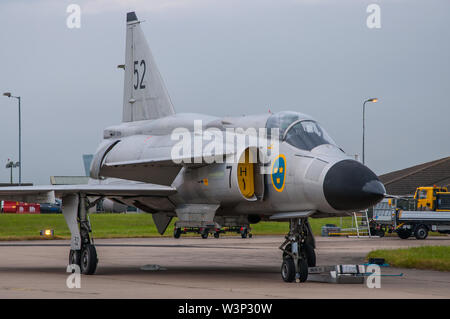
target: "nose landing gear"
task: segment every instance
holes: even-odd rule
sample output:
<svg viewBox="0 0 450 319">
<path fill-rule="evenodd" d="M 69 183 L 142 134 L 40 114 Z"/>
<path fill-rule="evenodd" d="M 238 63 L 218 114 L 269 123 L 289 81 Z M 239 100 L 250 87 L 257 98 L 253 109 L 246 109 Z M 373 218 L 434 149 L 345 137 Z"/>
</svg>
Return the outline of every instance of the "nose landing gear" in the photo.
<svg viewBox="0 0 450 319">
<path fill-rule="evenodd" d="M 308 277 L 308 267 L 312 267 L 316 266 L 316 258 L 314 250 L 314 241 L 309 223 L 307 218 L 297 218 L 289 220 L 290 224 L 290 230 L 286 237 L 286 239 L 279 248 L 283 251 L 283 259 L 281 267 L 281 273 L 282 279 L 286 282 L 305 282 Z"/>
</svg>

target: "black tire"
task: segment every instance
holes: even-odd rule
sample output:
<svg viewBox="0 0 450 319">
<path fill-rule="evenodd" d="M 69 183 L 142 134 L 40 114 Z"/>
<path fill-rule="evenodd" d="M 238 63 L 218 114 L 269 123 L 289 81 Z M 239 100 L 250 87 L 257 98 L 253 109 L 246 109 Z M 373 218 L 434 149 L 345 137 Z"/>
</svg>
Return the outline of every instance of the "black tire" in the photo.
<svg viewBox="0 0 450 319">
<path fill-rule="evenodd" d="M 180 239 L 181 233 L 181 229 L 177 228 L 175 228 L 174 231 L 174 238 L 178 239 L 179 237 Z"/>
<path fill-rule="evenodd" d="M 243 239 L 246 238 L 247 238 L 247 232 L 243 232 L 242 231 L 241 236 Z"/>
<path fill-rule="evenodd" d="M 74 264 L 80 266 L 81 266 L 81 250 L 73 250 L 71 249 L 69 253 L 69 265 L 73 265 Z"/>
<path fill-rule="evenodd" d="M 284 258 L 281 267 L 281 274 L 283 281 L 288 282 L 293 282 L 295 279 L 295 265 L 293 259 L 290 257 L 286 257 L 288 258 Z"/>
<path fill-rule="evenodd" d="M 248 235 L 249 238 L 252 238 L 253 236 L 252 232 L 251 234 L 250 232 Z"/>
<path fill-rule="evenodd" d="M 307 260 L 306 260 L 303 258 L 297 262 L 299 263 L 298 267 L 299 266 L 300 279 L 299 277 L 300 282 L 304 282 L 307 280 L 308 276 L 308 265 Z"/>
<path fill-rule="evenodd" d="M 203 239 L 207 239 L 208 237 L 208 232 L 203 232 L 202 231 L 201 236 Z"/>
<path fill-rule="evenodd" d="M 427 227 L 422 225 L 422 226 L 417 227 L 414 233 L 414 236 L 417 238 L 415 239 L 421 240 L 426 239 L 428 235 L 428 229 Z"/>
<path fill-rule="evenodd" d="M 219 232 L 215 232 L 214 234 L 214 238 L 219 238 L 220 237 L 220 233 Z"/>
<path fill-rule="evenodd" d="M 397 229 L 397 231 L 396 231 L 399 238 L 404 239 L 408 239 L 411 235 L 411 230 L 409 229 Z"/>
<path fill-rule="evenodd" d="M 80 267 L 81 269 L 81 273 L 87 275 L 91 275 L 95 273 L 97 267 L 98 261 L 96 250 L 94 245 L 88 244 L 83 247 L 83 248 L 81 252 L 81 263 Z"/>
<path fill-rule="evenodd" d="M 375 235 L 380 237 L 381 238 L 385 236 L 385 232 L 381 229 L 377 230 L 376 229 Z"/>
</svg>

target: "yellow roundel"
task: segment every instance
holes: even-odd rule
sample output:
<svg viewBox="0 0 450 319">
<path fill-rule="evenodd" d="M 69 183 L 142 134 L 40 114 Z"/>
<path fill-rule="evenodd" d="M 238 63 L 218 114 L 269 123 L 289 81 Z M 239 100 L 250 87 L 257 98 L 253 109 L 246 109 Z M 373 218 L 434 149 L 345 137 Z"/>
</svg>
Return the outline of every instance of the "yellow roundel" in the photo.
<svg viewBox="0 0 450 319">
<path fill-rule="evenodd" d="M 276 191 L 281 192 L 283 191 L 285 185 L 286 167 L 286 160 L 285 155 L 281 154 L 273 161 L 271 171 L 272 184 Z"/>
</svg>

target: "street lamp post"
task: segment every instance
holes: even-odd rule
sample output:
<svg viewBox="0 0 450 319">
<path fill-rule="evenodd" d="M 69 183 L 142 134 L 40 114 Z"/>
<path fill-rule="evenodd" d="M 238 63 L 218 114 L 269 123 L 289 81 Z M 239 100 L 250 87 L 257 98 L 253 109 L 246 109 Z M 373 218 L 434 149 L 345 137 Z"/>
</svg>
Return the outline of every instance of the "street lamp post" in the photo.
<svg viewBox="0 0 450 319">
<path fill-rule="evenodd" d="M 367 102 L 371 102 L 375 103 L 378 102 L 378 98 L 371 98 L 364 101 L 363 106 L 363 135 L 362 152 L 362 161 L 364 165 L 365 163 L 365 106 Z"/>
<path fill-rule="evenodd" d="M 14 98 L 18 99 L 18 106 L 19 124 L 19 163 L 19 185 L 21 185 L 21 170 L 22 166 L 21 153 L 21 97 L 19 96 L 12 96 L 10 92 L 6 92 L 2 95 L 9 97 L 10 98 Z"/>
<path fill-rule="evenodd" d="M 12 160 L 8 159 L 8 161 L 6 165 L 7 170 L 9 167 L 10 171 L 10 184 L 13 184 L 13 168 L 19 167 L 19 162 L 14 163 Z"/>
</svg>

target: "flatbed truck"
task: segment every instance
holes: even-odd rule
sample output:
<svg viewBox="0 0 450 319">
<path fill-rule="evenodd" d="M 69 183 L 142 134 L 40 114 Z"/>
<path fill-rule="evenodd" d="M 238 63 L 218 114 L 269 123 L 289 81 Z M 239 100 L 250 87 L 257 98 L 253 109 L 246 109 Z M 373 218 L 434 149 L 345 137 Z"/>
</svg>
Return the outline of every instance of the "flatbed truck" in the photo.
<svg viewBox="0 0 450 319">
<path fill-rule="evenodd" d="M 373 213 L 370 222 L 371 234 L 377 235 L 381 237 L 387 232 L 391 233 L 395 231 L 400 238 L 405 239 L 414 236 L 418 239 L 425 239 L 430 231 L 446 234 L 450 234 L 450 194 L 445 187 L 435 187 L 418 187 L 413 198 L 410 196 L 400 197 L 386 198 L 373 207 Z"/>
</svg>

